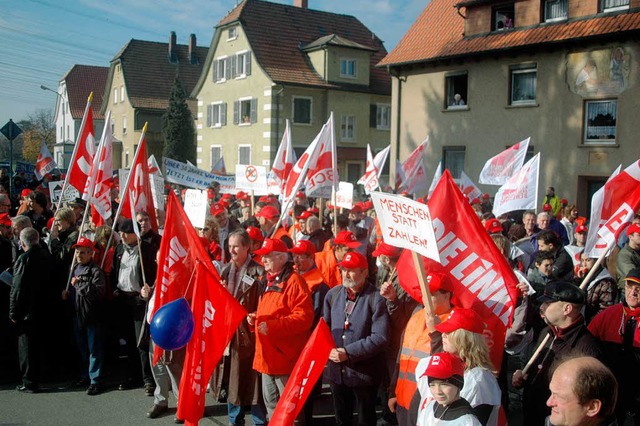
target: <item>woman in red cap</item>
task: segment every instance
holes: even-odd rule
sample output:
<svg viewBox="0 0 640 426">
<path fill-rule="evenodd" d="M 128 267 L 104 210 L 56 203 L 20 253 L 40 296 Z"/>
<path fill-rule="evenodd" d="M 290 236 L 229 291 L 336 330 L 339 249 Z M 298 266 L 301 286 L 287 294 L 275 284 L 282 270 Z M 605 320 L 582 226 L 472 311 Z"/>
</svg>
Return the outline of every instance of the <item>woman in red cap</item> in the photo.
<svg viewBox="0 0 640 426">
<path fill-rule="evenodd" d="M 464 379 L 465 385 L 461 392 L 461 397 L 467 400 L 473 408 L 476 416 L 483 426 L 497 426 L 499 409 L 501 402 L 501 393 L 489 355 L 489 349 L 484 334 L 484 323 L 481 317 L 474 311 L 470 309 L 456 308 L 448 319 L 442 323 L 434 326 L 435 330 L 441 333 L 442 340 L 437 339 L 437 333 L 432 333 L 432 353 L 443 351 L 459 356 L 465 364 Z M 418 386 L 422 398 L 419 417 L 424 415 L 423 410 L 434 397 L 430 391 L 425 372 L 432 357 L 421 360 L 416 368 L 416 376 L 418 380 Z"/>
</svg>

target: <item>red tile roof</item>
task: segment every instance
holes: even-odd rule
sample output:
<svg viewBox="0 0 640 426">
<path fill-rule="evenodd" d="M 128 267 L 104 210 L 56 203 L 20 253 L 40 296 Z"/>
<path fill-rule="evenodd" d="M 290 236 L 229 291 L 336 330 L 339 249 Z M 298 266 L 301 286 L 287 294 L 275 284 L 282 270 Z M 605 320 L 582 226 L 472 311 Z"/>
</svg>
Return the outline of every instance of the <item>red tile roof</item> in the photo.
<svg viewBox="0 0 640 426">
<path fill-rule="evenodd" d="M 559 23 L 545 24 L 524 28 L 486 34 L 465 38 L 463 34 L 464 30 L 464 20 L 457 12 L 454 6 L 460 0 L 432 0 L 427 6 L 393 51 L 380 62 L 378 66 L 397 65 L 433 61 L 480 54 L 486 54 L 503 50 L 529 47 L 609 36 L 622 37 L 624 32 L 638 32 L 640 28 L 640 12 L 632 10 L 624 13 L 601 15 L 572 19 Z"/>
<path fill-rule="evenodd" d="M 109 69 L 108 67 L 104 67 L 83 65 L 74 65 L 61 80 L 65 82 L 69 103 L 69 108 L 73 119 L 81 120 L 85 110 L 89 94 L 93 91 L 93 97 L 92 104 L 94 115 L 94 119 L 104 119 L 100 112 Z"/>
<path fill-rule="evenodd" d="M 240 21 L 259 64 L 275 83 L 314 86 L 339 89 L 360 90 L 357 86 L 325 82 L 313 68 L 302 48 L 322 37 L 333 35 L 373 50 L 370 62 L 371 70 L 369 87 L 364 90 L 376 93 L 389 95 L 391 91 L 389 75 L 384 69 L 373 68 L 387 53 L 381 40 L 356 18 L 352 16 L 337 14 L 259 0 L 245 0 L 235 8 L 218 23 L 218 27 Z"/>
</svg>

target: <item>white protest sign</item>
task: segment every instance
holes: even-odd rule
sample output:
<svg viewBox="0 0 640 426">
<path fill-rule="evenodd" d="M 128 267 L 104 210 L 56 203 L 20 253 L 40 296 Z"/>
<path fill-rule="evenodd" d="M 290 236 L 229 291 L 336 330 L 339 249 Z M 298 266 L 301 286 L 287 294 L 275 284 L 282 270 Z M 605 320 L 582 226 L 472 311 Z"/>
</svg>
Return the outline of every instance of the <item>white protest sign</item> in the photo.
<svg viewBox="0 0 640 426">
<path fill-rule="evenodd" d="M 184 209 L 193 226 L 199 228 L 204 228 L 208 204 L 207 195 L 206 191 L 191 189 L 187 189 L 185 194 Z"/>
<path fill-rule="evenodd" d="M 164 210 L 164 180 L 160 174 L 153 173 L 149 175 L 151 187 L 152 196 L 155 208 L 159 210 Z"/>
<path fill-rule="evenodd" d="M 235 171 L 236 189 L 240 189 L 244 190 L 253 191 L 255 195 L 266 195 L 268 192 L 266 167 L 260 166 L 237 164 Z"/>
<path fill-rule="evenodd" d="M 429 210 L 427 206 L 405 197 L 379 192 L 373 192 L 371 196 L 381 228 L 384 242 L 391 245 L 412 250 L 424 256 L 440 262 L 439 255 Z"/>
<path fill-rule="evenodd" d="M 339 189 L 336 195 L 336 206 L 342 208 L 351 209 L 353 205 L 353 184 L 348 182 L 344 182 L 340 181 L 339 184 Z"/>
<path fill-rule="evenodd" d="M 62 196 L 62 202 L 65 202 L 73 200 L 76 198 L 80 197 L 79 192 L 71 185 L 67 185 L 67 186 L 63 195 L 62 191 L 63 185 L 63 181 L 50 181 L 49 184 L 49 191 L 52 203 L 57 204 Z"/>
<path fill-rule="evenodd" d="M 192 188 L 206 189 L 213 181 L 220 183 L 220 193 L 236 193 L 235 175 L 221 175 L 209 173 L 194 166 L 164 157 L 163 162 L 165 173 L 165 181 L 178 184 Z"/>
</svg>

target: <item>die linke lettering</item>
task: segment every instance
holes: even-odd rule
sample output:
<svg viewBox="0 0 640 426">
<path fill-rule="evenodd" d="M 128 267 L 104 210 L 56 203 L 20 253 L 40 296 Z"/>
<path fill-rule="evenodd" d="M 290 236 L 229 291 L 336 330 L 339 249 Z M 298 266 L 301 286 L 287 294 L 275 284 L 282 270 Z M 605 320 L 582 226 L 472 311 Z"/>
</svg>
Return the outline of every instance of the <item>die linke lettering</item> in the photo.
<svg viewBox="0 0 640 426">
<path fill-rule="evenodd" d="M 203 375 L 203 369 L 204 355 L 206 348 L 206 339 L 202 338 L 201 341 L 201 355 L 199 358 L 199 363 L 194 372 L 191 384 L 193 390 L 196 396 L 201 396 L 206 390 L 206 381 Z M 205 300 L 205 307 L 202 322 L 202 332 L 201 336 L 205 336 L 208 328 L 212 326 L 214 317 L 216 312 L 210 300 Z"/>
<path fill-rule="evenodd" d="M 164 275 L 162 279 L 161 288 L 162 293 L 166 293 L 168 289 L 172 282 L 171 277 L 176 274 L 172 274 L 174 267 L 178 262 L 182 263 L 182 260 L 186 257 L 187 253 L 186 249 L 181 245 L 179 240 L 177 236 L 174 236 L 171 240 L 169 246 L 169 251 L 168 255 L 165 260 L 163 269 Z"/>
<path fill-rule="evenodd" d="M 505 285 L 505 281 L 494 264 L 484 259 L 471 248 L 451 230 L 447 230 L 443 222 L 436 217 L 433 221 L 434 231 L 440 255 L 441 264 L 458 280 L 464 285 L 496 315 L 503 323 L 507 325 L 510 312 L 509 306 L 510 298 Z"/>
</svg>

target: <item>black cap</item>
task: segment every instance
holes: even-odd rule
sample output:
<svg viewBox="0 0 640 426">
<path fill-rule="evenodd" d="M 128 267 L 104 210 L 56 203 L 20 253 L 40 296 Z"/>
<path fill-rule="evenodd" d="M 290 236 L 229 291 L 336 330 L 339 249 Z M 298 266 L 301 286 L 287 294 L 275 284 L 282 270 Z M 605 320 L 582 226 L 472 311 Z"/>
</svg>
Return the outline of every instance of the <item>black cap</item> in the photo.
<svg viewBox="0 0 640 426">
<path fill-rule="evenodd" d="M 129 233 L 134 233 L 133 221 L 130 219 L 124 219 L 119 225 L 118 229 L 120 232 Z"/>
<path fill-rule="evenodd" d="M 563 281 L 553 281 L 545 285 L 544 294 L 538 298 L 540 303 L 562 301 L 577 304 L 585 304 L 585 294 L 580 288 L 573 284 Z"/>
<path fill-rule="evenodd" d="M 626 281 L 630 281 L 636 284 L 640 284 L 640 268 L 634 268 L 626 275 L 625 280 Z"/>
</svg>

